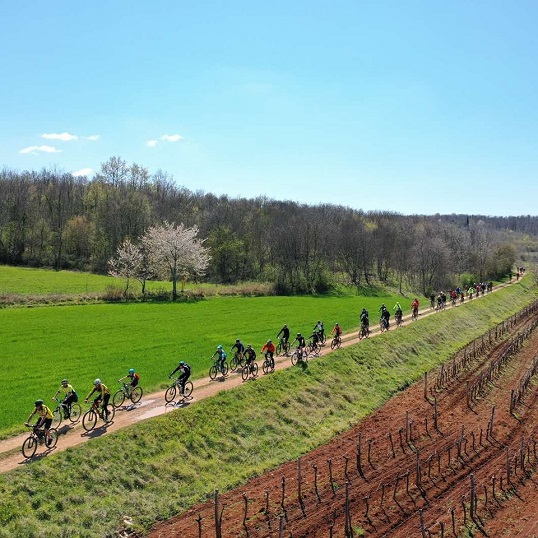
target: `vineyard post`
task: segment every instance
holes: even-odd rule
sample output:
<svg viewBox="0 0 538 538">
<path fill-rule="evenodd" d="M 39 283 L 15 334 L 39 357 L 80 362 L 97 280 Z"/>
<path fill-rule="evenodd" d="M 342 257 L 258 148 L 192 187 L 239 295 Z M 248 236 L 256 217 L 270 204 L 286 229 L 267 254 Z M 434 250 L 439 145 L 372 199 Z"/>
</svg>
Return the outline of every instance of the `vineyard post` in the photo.
<svg viewBox="0 0 538 538">
<path fill-rule="evenodd" d="M 321 498 L 319 494 L 317 483 L 317 467 L 314 463 L 312 466 L 314 470 L 314 486 L 317 498 L 318 498 L 318 502 L 321 503 Z"/>
<path fill-rule="evenodd" d="M 198 538 L 201 538 L 202 536 L 202 518 L 201 514 L 199 514 L 197 520 L 196 519 L 198 526 Z"/>
<path fill-rule="evenodd" d="M 362 457 L 361 450 L 362 452 L 361 445 L 362 435 L 359 433 L 358 439 L 357 450 L 357 469 L 361 477 L 366 480 L 362 467 Z"/>
<path fill-rule="evenodd" d="M 219 515 L 219 490 L 215 488 L 214 499 L 215 521 L 216 538 L 222 538 L 222 528 L 221 530 L 223 508 Z"/>
<path fill-rule="evenodd" d="M 301 463 L 301 459 L 300 456 L 297 460 L 298 472 L 298 501 L 304 512 L 302 497 L 302 482 Z"/>
<path fill-rule="evenodd" d="M 511 480 L 510 473 L 511 473 L 510 466 L 509 452 L 509 448 L 507 445 L 506 450 L 506 464 L 507 480 L 507 484 L 509 485 L 511 484 Z"/>
<path fill-rule="evenodd" d="M 335 495 L 335 486 L 332 473 L 332 460 L 330 459 L 327 460 L 329 471 L 329 477 L 332 490 L 333 494 L 333 498 Z"/>
<path fill-rule="evenodd" d="M 395 453 L 393 441 L 392 436 L 390 431 L 388 435 L 389 439 L 391 448 L 393 459 L 397 458 Z"/>
<path fill-rule="evenodd" d="M 248 538 L 249 537 L 249 533 L 247 525 L 248 507 L 248 499 L 246 493 L 243 492 L 242 496 L 243 496 L 244 501 L 245 505 L 243 521 L 243 525 L 246 533 L 246 537 Z"/>
</svg>

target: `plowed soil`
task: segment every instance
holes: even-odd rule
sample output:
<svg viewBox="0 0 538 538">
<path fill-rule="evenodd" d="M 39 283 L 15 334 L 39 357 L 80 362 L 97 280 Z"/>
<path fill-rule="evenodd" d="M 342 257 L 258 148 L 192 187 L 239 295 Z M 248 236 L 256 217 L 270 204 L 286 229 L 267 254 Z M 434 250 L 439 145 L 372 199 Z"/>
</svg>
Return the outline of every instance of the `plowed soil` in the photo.
<svg viewBox="0 0 538 538">
<path fill-rule="evenodd" d="M 397 395 L 375 413 L 352 429 L 296 461 L 290 462 L 208 502 L 194 507 L 179 517 L 156 526 L 150 534 L 150 538 L 276 537 L 307 537 L 390 536 L 395 538 L 457 536 L 533 537 L 538 535 L 538 482 L 532 474 L 538 464 L 536 440 L 538 416 L 537 396 L 532 381 L 538 357 L 537 315 L 533 315 L 512 325 L 495 343 L 488 342 L 456 375 L 449 375 L 450 365 Z M 521 395 L 520 401 L 512 405 L 514 394 Z M 221 522 L 216 529 L 216 513 Z M 459 356 L 453 364 L 463 361 Z"/>
</svg>

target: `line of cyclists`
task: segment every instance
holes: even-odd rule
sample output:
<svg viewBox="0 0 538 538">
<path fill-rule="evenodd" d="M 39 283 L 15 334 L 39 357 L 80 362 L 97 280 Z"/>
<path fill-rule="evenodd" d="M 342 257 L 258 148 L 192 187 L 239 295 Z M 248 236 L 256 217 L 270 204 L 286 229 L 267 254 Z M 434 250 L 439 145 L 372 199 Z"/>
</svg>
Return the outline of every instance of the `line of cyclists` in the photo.
<svg viewBox="0 0 538 538">
<path fill-rule="evenodd" d="M 285 323 L 276 336 L 278 342 L 276 346 L 271 338 L 261 347 L 260 352 L 264 357 L 263 369 L 265 374 L 274 371 L 275 366 L 274 355 L 289 354 L 292 347 L 297 344 L 293 356 L 297 362 L 305 359 L 311 351 L 318 352 L 326 341 L 325 329 L 322 321 L 318 320 L 313 328 L 308 344 L 302 333 L 297 333 L 294 340 L 290 342 L 290 329 Z M 257 375 L 258 368 L 256 364 L 257 354 L 251 344 L 244 345 L 239 337 L 229 350 L 234 354 L 229 364 L 233 372 L 241 368 L 244 380 L 250 375 Z M 49 433 L 54 417 L 54 412 L 40 399 L 35 401 L 35 407 L 25 423 L 26 426 L 44 430 L 47 447 L 51 441 Z M 64 418 L 69 418 L 72 410 L 72 404 L 78 401 L 78 395 L 67 379 L 63 379 L 53 399 L 59 402 L 59 408 L 55 412 L 63 413 Z M 92 389 L 83 401 L 87 403 L 91 396 L 96 394 L 92 405 L 96 409 L 102 409 L 102 417 L 106 421 L 111 393 L 109 388 L 98 378 L 94 381 Z M 169 379 L 179 372 L 173 384 L 178 387 L 180 396 L 185 398 L 185 387 L 192 373 L 190 365 L 182 359 L 169 375 Z M 220 373 L 226 376 L 228 372 L 227 355 L 222 345 L 218 345 L 211 358 L 214 362 L 210 369 L 210 378 L 214 379 Z M 449 293 L 454 306 L 458 297 L 463 303 L 465 294 L 472 300 L 473 295 L 492 291 L 492 283 L 472 284 L 467 291 L 457 288 Z M 123 389 L 123 397 L 130 397 L 134 388 L 139 385 L 140 375 L 131 367 L 126 376 L 119 379 L 120 383 L 127 379 Z M 363 308 L 360 317 L 359 339 L 366 338 L 371 334 L 368 309 Z M 382 332 L 389 330 L 391 313 L 384 303 L 378 310 L 380 317 L 380 328 Z M 441 309 L 446 306 L 447 296 L 441 292 L 436 296 L 433 292 L 430 296 L 430 308 Z M 340 347 L 342 332 L 341 326 L 337 322 L 331 332 L 333 339 L 331 347 Z M 403 321 L 403 311 L 400 303 L 396 302 L 393 308 L 397 328 Z M 415 297 L 411 304 L 412 320 L 418 319 L 420 301 Z M 30 421 L 34 415 L 39 416 L 36 424 L 31 426 Z M 57 395 L 61 395 L 62 399 L 58 400 Z"/>
</svg>

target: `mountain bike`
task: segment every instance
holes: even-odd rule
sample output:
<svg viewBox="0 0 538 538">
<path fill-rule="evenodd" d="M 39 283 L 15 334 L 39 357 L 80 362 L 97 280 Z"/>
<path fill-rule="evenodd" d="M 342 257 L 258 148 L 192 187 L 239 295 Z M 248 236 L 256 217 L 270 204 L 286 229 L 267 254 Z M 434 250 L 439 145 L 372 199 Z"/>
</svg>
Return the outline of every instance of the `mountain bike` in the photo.
<svg viewBox="0 0 538 538">
<path fill-rule="evenodd" d="M 340 335 L 336 333 L 331 342 L 331 350 L 338 349 L 341 347 L 342 340 Z"/>
<path fill-rule="evenodd" d="M 76 402 L 73 402 L 69 405 L 63 403 L 63 401 L 55 397 L 51 398 L 56 401 L 58 405 L 53 412 L 53 424 L 55 428 L 59 428 L 64 418 L 70 420 L 71 423 L 75 423 L 79 420 L 82 413 L 81 405 Z"/>
<path fill-rule="evenodd" d="M 264 374 L 267 374 L 274 371 L 275 365 L 274 360 L 274 356 L 272 359 L 269 354 L 265 354 L 265 356 L 264 360 L 262 364 L 262 370 Z"/>
<path fill-rule="evenodd" d="M 278 343 L 276 347 L 276 354 L 279 355 L 283 354 L 288 355 L 290 349 L 290 345 L 289 341 L 285 341 L 281 336 Z"/>
<path fill-rule="evenodd" d="M 126 383 L 122 383 L 122 387 L 114 394 L 112 401 L 113 406 L 116 408 L 121 407 L 126 399 L 130 399 L 133 404 L 135 404 L 139 402 L 143 394 L 143 389 L 139 386 L 131 387 L 131 385 Z"/>
<path fill-rule="evenodd" d="M 83 415 L 82 422 L 83 428 L 88 432 L 94 429 L 97 423 L 98 418 L 102 419 L 106 425 L 110 424 L 113 420 L 115 415 L 115 409 L 114 405 L 109 403 L 106 413 L 102 406 L 95 401 L 92 404 L 92 405 L 88 411 Z"/>
<path fill-rule="evenodd" d="M 313 357 L 317 357 L 321 354 L 322 346 L 320 342 L 315 342 L 313 341 L 308 344 L 307 349 L 307 355 L 309 355 Z"/>
<path fill-rule="evenodd" d="M 177 392 L 184 399 L 191 397 L 193 390 L 193 385 L 191 381 L 187 381 L 183 384 L 177 377 L 173 382 L 167 389 L 165 393 L 165 401 L 170 404 L 175 398 Z"/>
<path fill-rule="evenodd" d="M 306 363 L 307 361 L 308 356 L 308 352 L 307 348 L 298 348 L 293 351 L 293 352 L 290 357 L 290 358 L 292 365 L 296 365 L 297 363 L 302 362 Z"/>
<path fill-rule="evenodd" d="M 242 369 L 241 373 L 243 381 L 247 381 L 250 375 L 254 378 L 257 377 L 258 373 L 258 367 L 257 362 L 253 361 L 248 364 L 245 364 Z"/>
<path fill-rule="evenodd" d="M 403 316 L 402 314 L 398 314 L 395 316 L 396 326 L 397 327 L 401 327 L 403 324 Z"/>
<path fill-rule="evenodd" d="M 414 321 L 418 320 L 418 308 L 412 310 L 412 321 Z"/>
<path fill-rule="evenodd" d="M 56 447 L 58 436 L 57 428 L 49 428 L 49 439 L 45 441 L 45 431 L 43 427 L 37 427 L 37 425 L 27 426 L 32 428 L 32 432 L 28 438 L 23 441 L 22 448 L 22 454 L 28 459 L 34 456 L 35 453 L 39 444 L 45 444 L 48 449 Z"/>
<path fill-rule="evenodd" d="M 381 319 L 380 317 L 380 328 L 381 332 L 384 332 L 389 330 L 389 322 L 386 318 L 382 317 Z"/>
<path fill-rule="evenodd" d="M 238 369 L 242 369 L 245 365 L 245 361 L 243 353 L 236 351 L 236 352 L 230 361 L 230 369 L 233 373 L 234 372 Z"/>
<path fill-rule="evenodd" d="M 221 366 L 220 359 L 216 359 L 212 365 L 209 370 L 209 376 L 211 380 L 215 380 L 220 372 L 224 378 L 226 377 L 229 369 L 228 364 L 225 360 Z"/>
<path fill-rule="evenodd" d="M 370 333 L 369 326 L 363 323 L 362 325 L 361 323 L 361 327 L 358 334 L 359 338 L 359 340 L 362 340 L 364 338 L 368 338 Z"/>
</svg>

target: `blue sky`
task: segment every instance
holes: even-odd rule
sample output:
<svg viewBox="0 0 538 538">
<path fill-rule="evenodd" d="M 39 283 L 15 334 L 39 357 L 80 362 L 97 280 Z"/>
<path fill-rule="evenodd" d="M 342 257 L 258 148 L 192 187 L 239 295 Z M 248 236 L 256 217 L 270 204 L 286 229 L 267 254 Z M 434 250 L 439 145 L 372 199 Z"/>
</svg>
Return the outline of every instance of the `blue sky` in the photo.
<svg viewBox="0 0 538 538">
<path fill-rule="evenodd" d="M 246 197 L 264 196 L 313 204 L 321 202 L 345 205 L 359 209 L 396 211 L 403 214 L 466 213 L 496 215 L 538 215 L 538 31 L 538 2 L 498 0 L 404 1 L 251 1 L 115 0 L 31 2 L 10 2 L 2 1 L 2 37 L 0 43 L 0 166 L 21 171 L 49 168 L 92 176 L 113 155 L 146 167 L 152 174 L 161 168 L 187 189 Z"/>
</svg>

